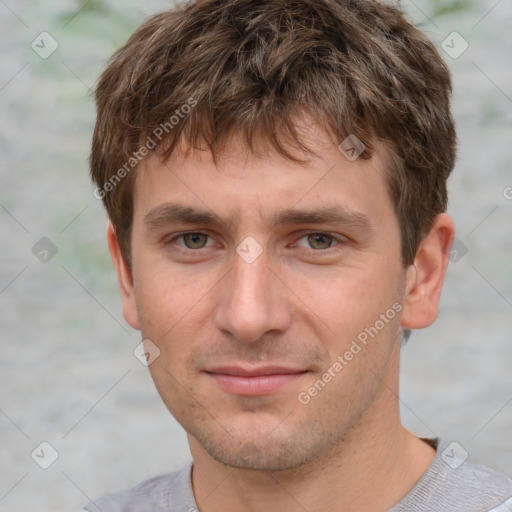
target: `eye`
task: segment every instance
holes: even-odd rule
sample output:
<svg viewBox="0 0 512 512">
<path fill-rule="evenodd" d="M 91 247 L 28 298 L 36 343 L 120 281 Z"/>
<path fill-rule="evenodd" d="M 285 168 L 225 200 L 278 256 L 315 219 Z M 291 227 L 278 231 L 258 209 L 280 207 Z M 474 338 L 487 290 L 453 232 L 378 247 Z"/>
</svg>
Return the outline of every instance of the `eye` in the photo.
<svg viewBox="0 0 512 512">
<path fill-rule="evenodd" d="M 323 250 L 331 248 L 333 244 L 337 244 L 336 238 L 332 235 L 325 233 L 318 232 L 314 233 L 310 233 L 302 237 L 296 245 L 302 247 L 307 247 L 316 250 Z M 301 243 L 304 239 L 306 243 Z"/>
<path fill-rule="evenodd" d="M 187 233 L 183 233 L 173 238 L 171 242 L 178 240 L 183 241 L 183 244 L 178 244 L 182 247 L 189 249 L 201 249 L 207 246 L 207 244 L 209 237 L 207 234 L 198 232 L 191 232 Z"/>
</svg>

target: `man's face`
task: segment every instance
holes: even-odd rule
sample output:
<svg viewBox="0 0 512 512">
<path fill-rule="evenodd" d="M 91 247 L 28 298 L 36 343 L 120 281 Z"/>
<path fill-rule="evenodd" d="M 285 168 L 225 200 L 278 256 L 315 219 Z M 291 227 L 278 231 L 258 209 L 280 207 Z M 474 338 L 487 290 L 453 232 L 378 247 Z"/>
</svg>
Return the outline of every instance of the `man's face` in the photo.
<svg viewBox="0 0 512 512">
<path fill-rule="evenodd" d="M 308 141 L 319 154 L 303 166 L 269 152 L 263 159 L 249 156 L 242 145 L 232 140 L 215 165 L 208 151 L 194 151 L 187 158 L 179 147 L 165 165 L 154 155 L 139 169 L 135 185 L 132 242 L 134 301 L 125 303 L 125 317 L 161 350 L 150 366 L 152 376 L 165 405 L 189 434 L 192 450 L 205 450 L 215 459 L 231 466 L 259 469 L 288 469 L 313 460 L 365 425 L 396 419 L 396 388 L 400 338 L 400 310 L 404 295 L 405 272 L 401 263 L 399 224 L 386 188 L 383 158 L 378 147 L 371 160 L 351 161 L 317 132 L 311 132 Z"/>
</svg>

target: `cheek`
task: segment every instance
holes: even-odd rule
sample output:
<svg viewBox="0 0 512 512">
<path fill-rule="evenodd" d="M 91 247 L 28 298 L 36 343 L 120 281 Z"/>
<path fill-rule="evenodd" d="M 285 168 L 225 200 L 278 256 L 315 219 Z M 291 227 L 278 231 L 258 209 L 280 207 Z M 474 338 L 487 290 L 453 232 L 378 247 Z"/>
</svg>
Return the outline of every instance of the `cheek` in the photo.
<svg viewBox="0 0 512 512">
<path fill-rule="evenodd" d="M 137 306 L 142 336 L 156 344 L 160 351 L 161 358 L 149 367 L 154 377 L 159 376 L 167 380 L 164 374 L 167 369 L 172 375 L 184 377 L 190 371 L 188 358 L 192 349 L 205 339 L 204 331 L 211 326 L 211 309 L 215 290 L 214 286 L 218 279 L 195 270 L 177 271 L 165 264 L 146 261 L 143 267 L 146 271 L 138 273 L 136 283 Z M 165 386 L 172 385 L 172 378 Z"/>
<path fill-rule="evenodd" d="M 387 271 L 374 263 L 370 264 L 328 270 L 320 268 L 312 275 L 299 274 L 287 277 L 289 281 L 294 284 L 292 288 L 300 300 L 302 310 L 304 315 L 319 326 L 323 325 L 330 334 L 344 338 L 348 335 L 353 335 L 372 324 L 378 319 L 380 314 L 385 313 L 397 299 L 397 284 L 385 281 L 381 276 L 393 276 L 393 271 Z"/>
<path fill-rule="evenodd" d="M 193 276 L 172 268 L 164 260 L 156 261 L 152 258 L 148 257 L 139 259 L 138 271 L 135 277 L 135 285 L 137 300 L 137 305 L 142 326 L 153 329 L 157 329 L 161 335 L 173 328 L 180 321 L 185 322 L 194 311 L 200 308 L 200 298 L 209 289 L 202 276 L 198 275 Z"/>
</svg>

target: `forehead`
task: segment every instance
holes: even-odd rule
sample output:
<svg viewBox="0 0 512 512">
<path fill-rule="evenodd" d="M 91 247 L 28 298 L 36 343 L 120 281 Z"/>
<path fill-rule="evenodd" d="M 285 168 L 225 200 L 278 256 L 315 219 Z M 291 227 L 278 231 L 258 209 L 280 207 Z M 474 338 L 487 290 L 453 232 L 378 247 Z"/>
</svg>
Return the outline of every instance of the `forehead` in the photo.
<svg viewBox="0 0 512 512">
<path fill-rule="evenodd" d="M 315 153 L 311 155 L 295 148 L 292 154 L 306 163 L 293 162 L 273 150 L 252 152 L 236 137 L 231 138 L 215 156 L 207 149 L 192 149 L 182 140 L 165 163 L 155 152 L 137 168 L 134 193 L 135 216 L 147 216 L 152 212 L 152 221 L 158 221 L 158 214 L 177 217 L 184 215 L 184 207 L 202 214 L 202 223 L 212 224 L 207 218 L 208 211 L 212 221 L 219 216 L 231 227 L 249 217 L 257 218 L 268 226 L 279 221 L 301 220 L 305 212 L 312 214 L 321 207 L 326 217 L 347 214 L 356 222 L 373 215 L 377 217 L 385 211 L 393 209 L 387 189 L 386 158 L 383 147 L 376 143 L 371 159 L 348 159 L 345 151 L 341 151 L 337 144 L 312 125 L 304 129 L 304 137 L 307 144 Z M 166 204 L 170 204 L 172 208 L 162 211 Z M 176 204 L 183 208 L 177 213 Z"/>
</svg>

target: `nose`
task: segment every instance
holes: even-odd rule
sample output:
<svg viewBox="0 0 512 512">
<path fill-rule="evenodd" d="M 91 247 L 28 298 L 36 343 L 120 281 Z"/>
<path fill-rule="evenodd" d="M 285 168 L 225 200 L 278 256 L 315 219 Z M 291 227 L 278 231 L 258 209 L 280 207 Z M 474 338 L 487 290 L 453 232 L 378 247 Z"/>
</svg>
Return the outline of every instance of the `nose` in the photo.
<svg viewBox="0 0 512 512">
<path fill-rule="evenodd" d="M 293 312 L 293 304 L 286 288 L 280 280 L 276 272 L 270 268 L 268 259 L 264 253 L 250 264 L 237 254 L 234 259 L 234 265 L 224 281 L 222 286 L 220 298 L 214 313 L 214 319 L 216 327 L 225 334 L 230 335 L 239 341 L 245 343 L 257 342 L 264 334 L 271 332 L 274 334 L 286 331 L 290 325 Z"/>
</svg>

